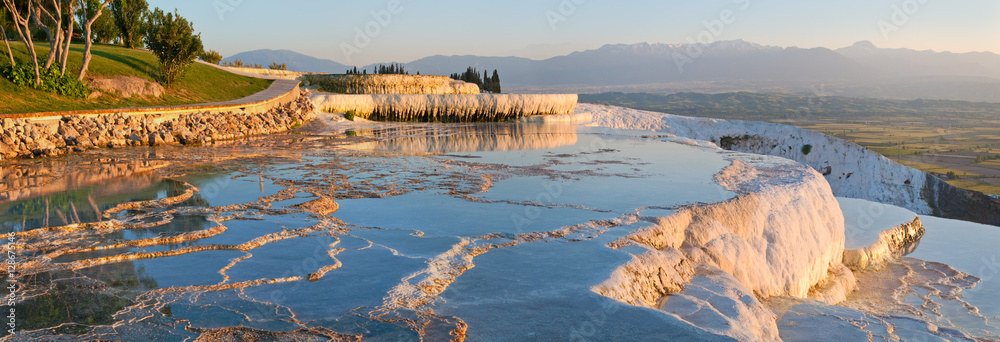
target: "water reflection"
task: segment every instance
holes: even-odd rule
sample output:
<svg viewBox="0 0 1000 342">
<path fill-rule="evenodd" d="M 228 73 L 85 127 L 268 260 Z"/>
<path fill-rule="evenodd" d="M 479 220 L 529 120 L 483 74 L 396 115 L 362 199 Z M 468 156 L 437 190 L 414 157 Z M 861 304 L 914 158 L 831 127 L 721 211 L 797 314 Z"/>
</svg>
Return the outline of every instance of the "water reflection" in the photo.
<svg viewBox="0 0 1000 342">
<path fill-rule="evenodd" d="M 33 198 L 60 193 L 92 185 L 102 184 L 97 196 L 129 192 L 156 182 L 156 178 L 150 175 L 143 177 L 129 177 L 134 175 L 138 175 L 169 165 L 166 162 L 141 158 L 127 160 L 109 159 L 98 159 L 90 161 L 81 161 L 75 159 L 61 159 L 32 163 L 0 165 L 0 204 L 7 202 Z"/>
<path fill-rule="evenodd" d="M 593 269 L 586 256 L 605 251 L 602 233 L 624 234 L 629 228 L 617 225 L 648 205 L 667 207 L 695 202 L 712 202 L 732 197 L 710 179 L 727 164 L 720 155 L 695 148 L 636 137 L 615 137 L 566 126 L 526 124 L 489 124 L 485 125 L 411 125 L 356 133 L 354 137 L 287 139 L 268 148 L 250 145 L 228 151 L 192 148 L 173 158 L 176 165 L 156 173 L 175 175 L 186 183 L 139 174 L 104 181 L 121 185 L 76 184 L 58 192 L 19 197 L 0 212 L 0 219 L 14 227 L 32 229 L 64 221 L 53 209 L 62 210 L 67 222 L 99 220 L 102 210 L 127 202 L 177 197 L 192 185 L 202 191 L 164 205 L 130 205 L 103 224 L 23 233 L 19 239 L 26 245 L 24 272 L 37 278 L 26 291 L 36 294 L 24 301 L 25 308 L 39 313 L 39 326 L 52 328 L 19 336 L 25 339 L 83 333 L 78 339 L 136 340 L 162 333 L 162 339 L 195 340 L 199 329 L 234 326 L 281 331 L 324 326 L 342 333 L 357 333 L 376 339 L 445 340 L 464 334 L 466 315 L 435 312 L 431 305 L 466 270 L 475 269 L 459 281 L 469 288 L 483 288 L 474 273 L 504 275 L 526 269 L 541 272 L 533 263 L 547 260 L 560 267 L 575 261 L 582 269 Z M 182 167 L 182 163 L 219 165 L 220 155 L 239 164 L 237 171 Z M 304 210 L 300 204 L 316 201 L 338 203 L 335 211 Z M 480 297 L 498 303 L 497 294 L 521 295 L 503 290 Z M 563 259 L 549 257 L 531 245 L 543 245 Z M 479 264 L 483 253 L 504 262 Z M 572 297 L 590 294 L 584 287 L 572 287 Z M 73 321 L 77 330 L 60 330 L 55 326 Z M 336 147 L 361 140 L 348 151 Z M 103 328 L 113 318 L 127 322 Z M 439 154 L 429 159 L 407 154 Z M 51 174 L 72 174 L 62 169 Z M 90 207 L 93 217 L 81 212 Z"/>
<path fill-rule="evenodd" d="M 434 154 L 476 151 L 480 152 L 546 149 L 571 145 L 577 142 L 577 127 L 570 125 L 508 124 L 472 124 L 441 126 L 419 130 L 413 128 L 391 129 L 372 131 L 352 131 L 354 136 L 369 136 L 381 140 L 345 146 L 345 148 L 353 150 L 387 152 L 407 154 Z"/>
<path fill-rule="evenodd" d="M 82 223 L 99 222 L 103 220 L 102 212 L 120 203 L 158 199 L 176 196 L 186 189 L 183 183 L 167 179 L 163 179 L 153 174 L 139 174 L 106 179 L 99 184 L 90 184 L 77 187 L 71 187 L 63 191 L 12 201 L 0 201 L 0 228 L 3 232 L 35 230 L 34 229 Z"/>
</svg>

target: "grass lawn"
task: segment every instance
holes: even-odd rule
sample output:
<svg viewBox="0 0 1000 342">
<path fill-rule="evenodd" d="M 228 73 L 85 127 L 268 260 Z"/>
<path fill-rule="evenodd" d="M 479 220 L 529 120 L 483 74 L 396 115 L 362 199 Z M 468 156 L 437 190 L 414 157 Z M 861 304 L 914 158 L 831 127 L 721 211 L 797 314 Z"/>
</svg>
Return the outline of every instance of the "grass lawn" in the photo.
<svg viewBox="0 0 1000 342">
<path fill-rule="evenodd" d="M 220 69 L 198 63 L 192 63 L 184 75 L 173 84 L 161 98 L 153 99 L 145 99 L 139 98 L 125 99 L 115 95 L 106 94 L 96 99 L 91 100 L 63 96 L 30 88 L 17 86 L 5 79 L 0 77 L 0 114 L 97 109 L 107 109 L 150 106 L 192 104 L 233 100 L 248 96 L 267 88 L 273 81 L 236 75 Z M 158 61 L 150 51 L 130 49 L 112 45 L 94 45 L 92 49 L 93 56 L 88 73 L 88 77 L 135 76 L 155 81 L 152 76 L 158 69 Z M 78 74 L 83 52 L 83 44 L 72 44 L 67 73 Z M 11 42 L 11 46 L 17 59 L 24 61 L 30 61 L 23 43 Z M 48 42 L 36 42 L 36 50 L 40 58 L 44 61 L 49 49 Z M 8 65 L 9 61 L 4 50 L 0 65 Z"/>
</svg>

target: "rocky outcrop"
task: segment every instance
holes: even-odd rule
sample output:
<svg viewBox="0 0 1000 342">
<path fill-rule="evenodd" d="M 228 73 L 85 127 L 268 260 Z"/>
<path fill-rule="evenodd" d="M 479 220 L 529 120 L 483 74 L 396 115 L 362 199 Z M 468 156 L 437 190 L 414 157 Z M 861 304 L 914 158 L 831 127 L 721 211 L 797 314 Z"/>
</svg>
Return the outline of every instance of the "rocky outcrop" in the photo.
<svg viewBox="0 0 1000 342">
<path fill-rule="evenodd" d="M 936 177 L 925 173 L 923 185 L 921 189 L 921 197 L 931 208 L 929 214 L 942 217 L 991 225 L 1000 225 L 1000 199 L 991 197 L 982 193 L 957 188 Z"/>
<path fill-rule="evenodd" d="M 118 76 L 107 78 L 95 78 L 88 82 L 89 86 L 94 89 L 99 90 L 105 93 L 112 93 L 117 94 L 124 98 L 130 98 L 134 96 L 157 98 L 161 96 L 165 91 L 164 87 L 159 84 L 139 77 L 129 76 Z"/>
<path fill-rule="evenodd" d="M 352 112 L 358 117 L 379 121 L 471 122 L 498 122 L 514 120 L 533 115 L 560 114 L 574 113 L 577 103 L 577 94 L 537 95 L 497 94 L 455 95 L 347 95 L 319 94 L 310 97 L 317 108 L 324 111 L 338 113 Z"/>
<path fill-rule="evenodd" d="M 303 96 L 297 100 L 262 113 L 195 113 L 177 116 L 169 119 L 153 114 L 136 115 L 118 114 L 91 116 L 74 115 L 61 118 L 55 126 L 36 122 L 31 119 L 0 119 L 0 160 L 9 158 L 59 155 L 69 151 L 80 151 L 91 148 L 131 146 L 152 146 L 164 144 L 200 144 L 255 135 L 286 131 L 313 117 L 313 105 Z"/>
</svg>

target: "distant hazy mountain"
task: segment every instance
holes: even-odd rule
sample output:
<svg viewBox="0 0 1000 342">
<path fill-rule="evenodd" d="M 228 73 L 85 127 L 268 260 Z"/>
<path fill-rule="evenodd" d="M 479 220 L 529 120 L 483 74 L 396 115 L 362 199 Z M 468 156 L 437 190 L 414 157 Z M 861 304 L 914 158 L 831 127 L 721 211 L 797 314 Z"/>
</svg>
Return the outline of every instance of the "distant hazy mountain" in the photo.
<svg viewBox="0 0 1000 342">
<path fill-rule="evenodd" d="M 880 71 L 884 74 L 900 77 L 988 77 L 995 78 L 1000 77 L 1000 55 L 989 52 L 958 53 L 923 50 L 879 48 L 869 41 L 861 41 L 851 46 L 835 50 L 840 54 L 866 66 Z"/>
<path fill-rule="evenodd" d="M 468 65 L 484 69 L 499 69 L 504 84 L 523 87 L 572 86 L 599 86 L 698 81 L 718 81 L 739 79 L 794 80 L 798 81 L 816 79 L 849 79 L 866 73 L 861 65 L 828 49 L 813 49 L 783 48 L 757 45 L 740 40 L 716 42 L 712 44 L 695 46 L 699 50 L 688 50 L 691 46 L 660 44 L 608 45 L 601 48 L 543 60 L 536 60 L 514 57 L 441 56 L 428 57 L 406 64 L 407 69 L 427 74 L 448 74 L 464 70 Z"/>
<path fill-rule="evenodd" d="M 337 73 L 342 73 L 346 71 L 348 67 L 342 64 L 326 59 L 322 59 L 287 50 L 276 50 L 262 49 L 240 53 L 223 59 L 223 62 L 230 62 L 237 59 L 241 60 L 245 63 L 254 64 L 259 64 L 266 67 L 273 62 L 281 63 L 285 63 L 290 71 L 295 71 Z"/>
<path fill-rule="evenodd" d="M 444 75 L 464 71 L 468 65 L 484 70 L 498 69 L 506 90 L 522 91 L 598 93 L 608 91 L 659 92 L 697 91 L 704 92 L 758 91 L 910 99 L 921 98 L 1000 102 L 1000 55 L 992 53 L 957 53 L 878 48 L 870 42 L 862 42 L 840 49 L 784 47 L 767 46 L 740 40 L 714 42 L 710 44 L 617 44 L 542 60 L 534 60 L 516 57 L 432 56 L 403 64 L 412 73 Z M 274 62 L 287 63 L 292 70 L 340 73 L 349 67 L 332 61 L 319 59 L 287 51 L 259 50 L 230 57 L 264 65 Z M 373 70 L 374 64 L 358 68 Z"/>
</svg>

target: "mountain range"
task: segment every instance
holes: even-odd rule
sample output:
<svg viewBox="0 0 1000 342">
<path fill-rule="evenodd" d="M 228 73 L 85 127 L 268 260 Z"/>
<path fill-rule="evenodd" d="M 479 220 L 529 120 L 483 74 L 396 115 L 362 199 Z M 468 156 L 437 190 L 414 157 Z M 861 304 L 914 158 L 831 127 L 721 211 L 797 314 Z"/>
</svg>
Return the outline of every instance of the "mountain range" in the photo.
<svg viewBox="0 0 1000 342">
<path fill-rule="evenodd" d="M 681 91 L 721 92 L 738 91 L 760 91 L 905 99 L 915 98 L 1000 102 L 1000 55 L 989 52 L 959 53 L 880 48 L 867 40 L 839 49 L 766 46 L 741 40 L 728 40 L 704 44 L 616 44 L 542 60 L 513 57 L 451 56 L 437 55 L 402 64 L 412 73 L 444 75 L 464 71 L 468 66 L 499 71 L 505 90 L 517 92 L 563 92 L 596 93 L 608 91 L 635 91 L 669 93 Z M 286 63 L 290 70 L 341 73 L 348 69 L 346 65 L 285 50 L 256 50 L 235 55 L 226 59 L 267 65 L 273 62 Z M 376 65 L 359 66 L 372 71 Z"/>
</svg>

